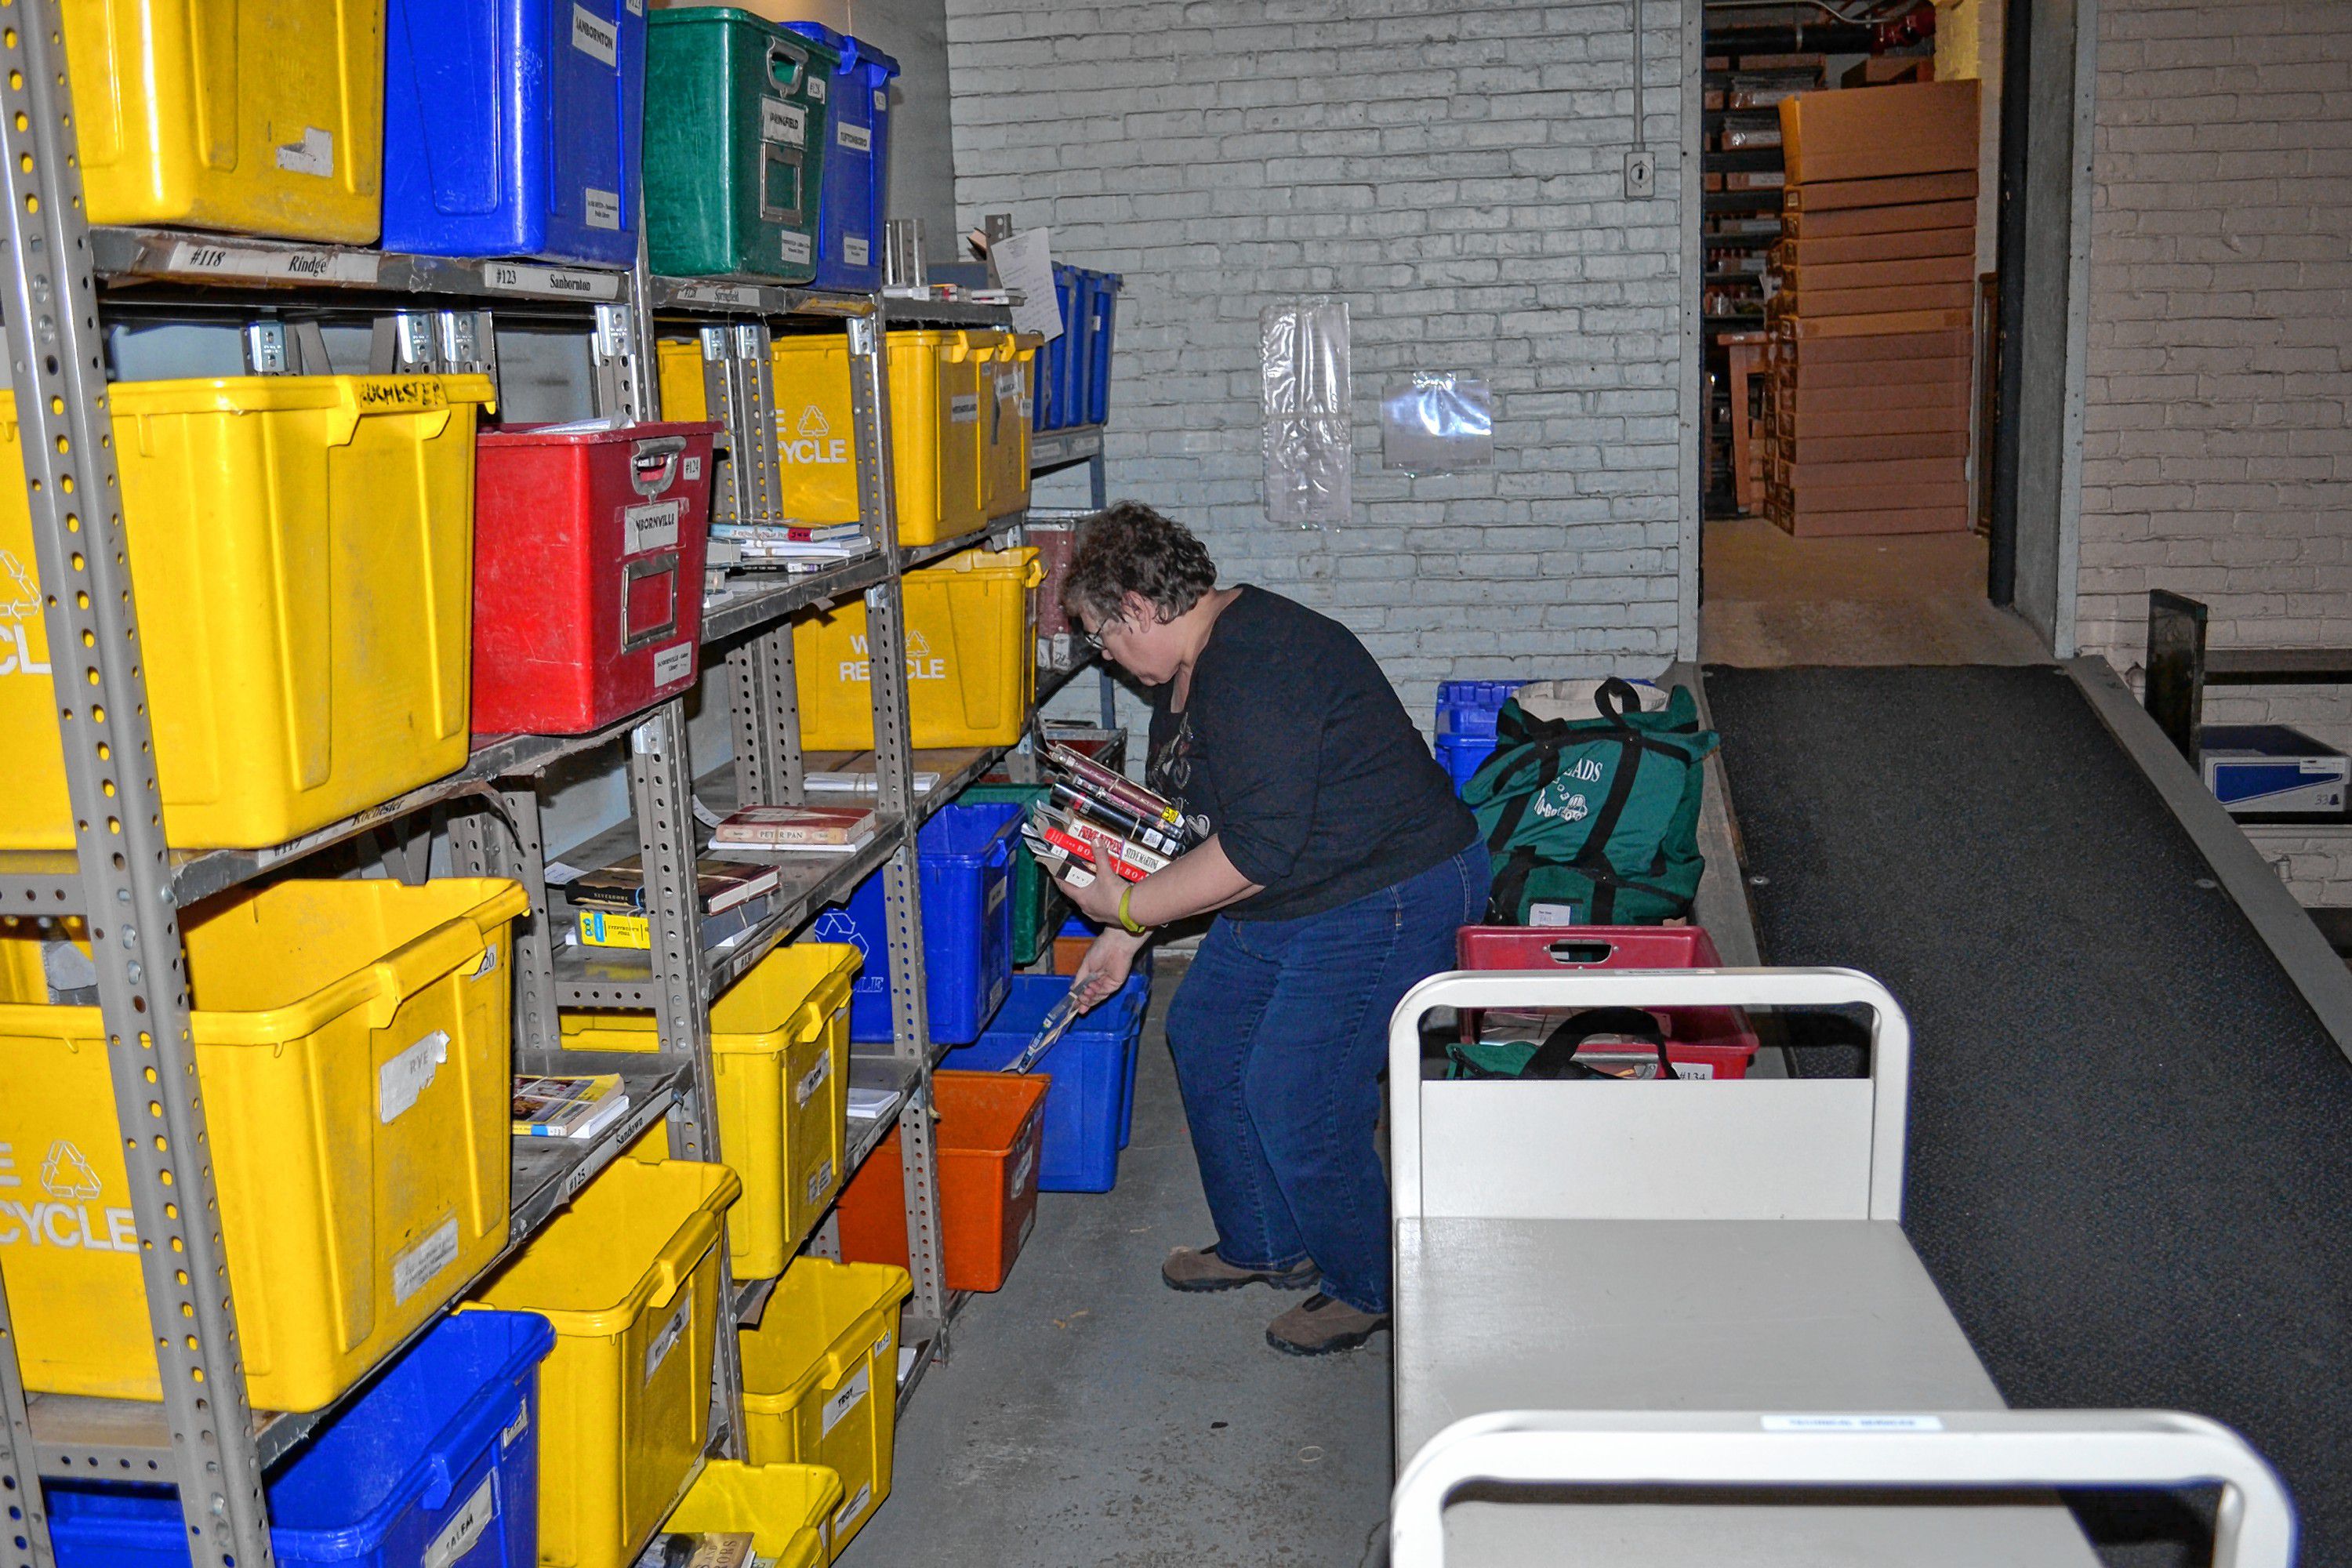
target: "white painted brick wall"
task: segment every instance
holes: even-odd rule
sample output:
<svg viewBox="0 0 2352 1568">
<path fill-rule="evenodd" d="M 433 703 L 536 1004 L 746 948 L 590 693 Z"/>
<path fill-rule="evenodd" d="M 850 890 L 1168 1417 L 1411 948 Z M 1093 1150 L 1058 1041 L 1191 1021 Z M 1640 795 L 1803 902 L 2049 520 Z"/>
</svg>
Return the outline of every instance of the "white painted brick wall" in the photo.
<svg viewBox="0 0 2352 1568">
<path fill-rule="evenodd" d="M 2127 668 L 2144 651 L 2146 591 L 2164 586 L 2208 602 L 2213 646 L 2352 643 L 2352 430 L 2345 417 L 2352 395 L 2352 7 L 2334 0 L 2212 4 L 2208 0 L 2101 0 L 2099 24 L 2079 614 L 2081 647 Z"/>
<path fill-rule="evenodd" d="M 1646 139 L 1660 152 L 1657 200 L 1625 201 L 1622 164 L 1633 140 L 1632 5 L 1420 0 L 1139 0 L 1078 5 L 1050 0 L 948 0 L 958 207 L 967 226 L 990 211 L 1052 228 L 1057 256 L 1122 274 L 1108 452 L 1111 493 L 1159 505 L 1202 533 L 1227 581 L 1254 581 L 1336 616 L 1362 637 L 1424 726 L 1437 679 L 1656 671 L 1676 654 L 1682 276 L 1679 155 L 1684 8 L 1673 0 L 1647 0 Z M 1262 510 L 1257 321 L 1262 305 L 1309 292 L 1345 297 L 1353 310 L 1355 521 L 1321 532 L 1269 525 Z M 1497 400 L 1493 470 L 1416 479 L 1381 469 L 1377 404 L 1384 384 L 1416 366 L 1483 374 Z M 1042 490 L 1041 502 L 1083 504 L 1083 489 L 1070 479 Z"/>
<path fill-rule="evenodd" d="M 2332 0 L 2210 4 L 2206 0 L 2101 0 L 2099 19 L 2079 615 L 2079 644 L 2137 678 L 2149 587 L 2168 587 L 2209 604 L 2210 646 L 2342 646 L 2352 642 L 2352 6 Z M 2208 722 L 2285 722 L 2352 751 L 2352 690 L 2217 688 L 2205 707 Z M 2255 827 L 2249 835 L 2305 904 L 2352 905 L 2352 834 Z"/>
</svg>

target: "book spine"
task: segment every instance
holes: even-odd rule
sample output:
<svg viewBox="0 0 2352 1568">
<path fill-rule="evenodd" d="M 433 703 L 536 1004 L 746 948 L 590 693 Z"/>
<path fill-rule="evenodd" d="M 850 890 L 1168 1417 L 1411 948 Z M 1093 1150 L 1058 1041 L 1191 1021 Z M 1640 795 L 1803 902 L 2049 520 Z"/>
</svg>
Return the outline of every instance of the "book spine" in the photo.
<svg viewBox="0 0 2352 1568">
<path fill-rule="evenodd" d="M 820 845 L 841 846 L 851 843 L 854 836 L 872 833 L 871 821 L 853 829 L 829 826 L 808 827 L 785 826 L 731 829 L 723 837 L 714 835 L 710 844 L 711 849 L 784 847 Z"/>
<path fill-rule="evenodd" d="M 1148 851 L 1171 858 L 1184 852 L 1185 846 L 1163 822 L 1144 820 L 1115 803 L 1085 793 L 1066 784 L 1055 784 L 1050 799 L 1067 814 L 1086 817 L 1100 826 L 1121 835 Z"/>
<path fill-rule="evenodd" d="M 1157 818 L 1171 826 L 1181 825 L 1181 816 L 1170 802 L 1077 752 L 1055 743 L 1046 746 L 1047 761 L 1087 785 L 1097 794 L 1111 798 L 1141 817 Z"/>
<path fill-rule="evenodd" d="M 1106 859 L 1112 872 L 1129 881 L 1139 881 L 1150 873 L 1128 861 L 1108 847 L 1094 845 L 1056 826 L 1050 826 L 1044 830 L 1048 840 L 1098 868 Z"/>
<path fill-rule="evenodd" d="M 1055 827 L 1066 836 L 1108 856 L 1145 875 L 1164 869 L 1170 862 L 1167 858 L 1134 843 L 1120 833 L 1079 817 L 1062 816 L 1055 822 Z"/>
</svg>

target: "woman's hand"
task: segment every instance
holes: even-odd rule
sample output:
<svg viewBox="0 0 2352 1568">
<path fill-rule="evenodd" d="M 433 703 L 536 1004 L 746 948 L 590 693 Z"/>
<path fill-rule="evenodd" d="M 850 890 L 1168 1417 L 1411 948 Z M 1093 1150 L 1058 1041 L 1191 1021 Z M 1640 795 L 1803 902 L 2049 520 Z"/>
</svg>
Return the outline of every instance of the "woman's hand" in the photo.
<svg viewBox="0 0 2352 1568">
<path fill-rule="evenodd" d="M 1088 1012 L 1116 994 L 1129 978 L 1133 960 L 1148 939 L 1142 936 L 1134 936 L 1114 927 L 1097 935 L 1073 977 L 1072 989 L 1082 1012 Z"/>
<path fill-rule="evenodd" d="M 1123 879 L 1112 874 L 1097 874 L 1087 885 L 1080 888 L 1066 879 L 1061 881 L 1062 889 L 1074 906 L 1089 920 L 1097 924 L 1115 928 L 1119 927 L 1118 906 L 1128 884 Z"/>
</svg>

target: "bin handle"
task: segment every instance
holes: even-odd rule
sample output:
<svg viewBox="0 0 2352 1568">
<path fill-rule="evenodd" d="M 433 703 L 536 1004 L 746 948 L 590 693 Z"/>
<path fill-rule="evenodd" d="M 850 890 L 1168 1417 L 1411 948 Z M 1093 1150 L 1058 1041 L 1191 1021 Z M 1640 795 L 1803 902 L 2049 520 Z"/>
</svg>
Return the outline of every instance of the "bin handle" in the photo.
<svg viewBox="0 0 2352 1568">
<path fill-rule="evenodd" d="M 768 45 L 766 68 L 770 82 L 782 91 L 788 94 L 800 90 L 806 69 L 806 58 L 797 51 L 786 46 L 782 38 L 771 38 Z M 784 78 L 779 78 L 776 68 L 780 60 L 786 62 L 790 68 Z"/>
<path fill-rule="evenodd" d="M 813 1037 L 823 1030 L 829 1019 L 831 1009 L 821 1005 L 814 999 L 803 1004 L 793 1016 L 787 1025 L 787 1033 L 795 1039 Z"/>
<path fill-rule="evenodd" d="M 1041 584 L 1045 574 L 1044 566 L 1041 561 L 1033 557 L 1028 563 L 1024 584 L 1025 588 L 1034 589 Z"/>
<path fill-rule="evenodd" d="M 448 1501 L 472 1457 L 492 1447 L 513 1420 L 515 1386 L 512 1383 L 502 1382 L 474 1402 L 453 1428 L 447 1430 L 427 1457 L 427 1483 L 420 1503 L 426 1510 L 437 1510 Z"/>
<path fill-rule="evenodd" d="M 366 1016 L 371 1030 L 388 1029 L 400 1007 L 410 995 L 455 971 L 478 966 L 488 947 L 481 929 L 472 918 L 462 918 L 449 921 L 397 949 L 371 967 L 374 986 L 367 1003 Z"/>
<path fill-rule="evenodd" d="M 650 500 L 670 488 L 687 444 L 684 437 L 672 436 L 642 439 L 635 442 L 632 449 L 631 474 L 633 487 L 640 497 Z M 649 470 L 657 477 L 647 479 Z"/>
<path fill-rule="evenodd" d="M 760 144 L 762 158 L 760 195 L 761 222 L 786 225 L 798 223 L 806 209 L 805 165 L 802 149 L 782 147 L 773 142 L 763 142 Z M 772 185 L 766 174 L 769 164 L 786 165 L 794 169 L 794 205 L 790 207 L 772 205 L 768 195 Z"/>
<path fill-rule="evenodd" d="M 622 563 L 620 634 L 619 651 L 625 655 L 671 635 L 677 628 L 683 584 L 677 581 L 679 574 L 679 552 L 674 550 Z M 668 613 L 662 621 L 632 632 L 627 614 L 632 588 L 642 579 L 663 576 L 672 578 Z"/>
</svg>

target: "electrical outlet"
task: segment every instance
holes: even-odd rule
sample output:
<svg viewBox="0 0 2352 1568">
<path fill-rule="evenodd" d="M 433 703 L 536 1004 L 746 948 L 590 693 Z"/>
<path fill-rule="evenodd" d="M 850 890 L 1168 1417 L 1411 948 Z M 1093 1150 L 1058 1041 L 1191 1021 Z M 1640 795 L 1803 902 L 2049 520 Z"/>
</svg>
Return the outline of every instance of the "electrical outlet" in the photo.
<svg viewBox="0 0 2352 1568">
<path fill-rule="evenodd" d="M 1625 195 L 1628 199 L 1645 199 L 1654 197 L 1655 191 L 1656 155 L 1646 151 L 1630 151 L 1625 156 Z"/>
</svg>

